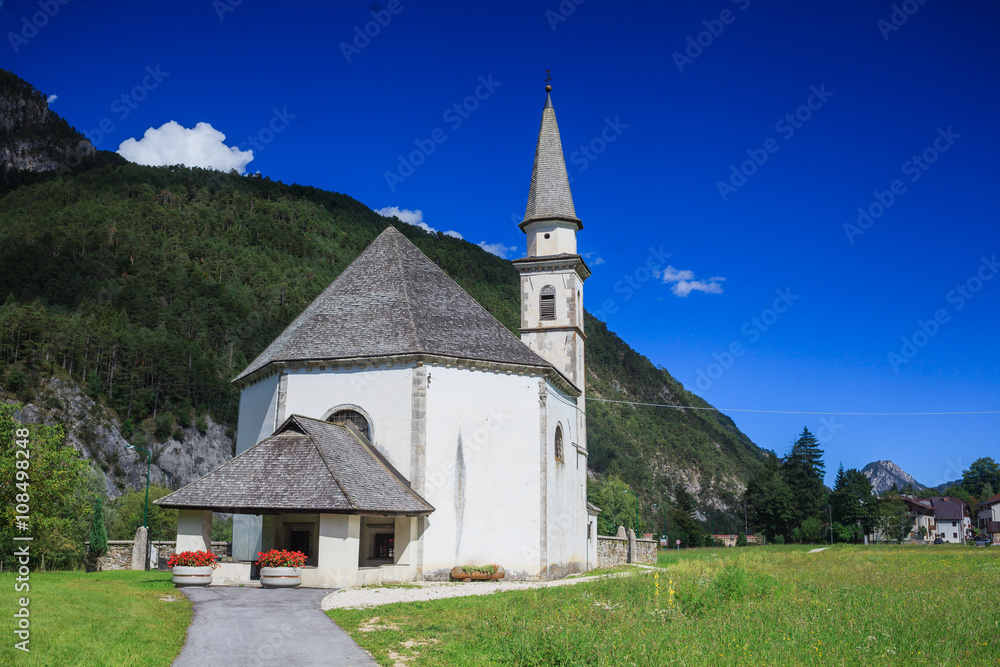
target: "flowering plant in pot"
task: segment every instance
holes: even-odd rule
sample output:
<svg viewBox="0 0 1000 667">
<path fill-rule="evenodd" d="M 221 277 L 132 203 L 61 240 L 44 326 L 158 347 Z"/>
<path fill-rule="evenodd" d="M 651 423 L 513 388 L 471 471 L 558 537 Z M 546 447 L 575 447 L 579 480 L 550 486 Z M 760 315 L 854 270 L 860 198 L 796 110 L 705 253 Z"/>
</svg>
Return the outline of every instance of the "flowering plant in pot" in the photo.
<svg viewBox="0 0 1000 667">
<path fill-rule="evenodd" d="M 172 570 L 172 581 L 175 586 L 203 586 L 211 584 L 213 569 L 219 567 L 215 554 L 208 551 L 187 551 L 173 554 L 168 561 L 168 565 Z"/>
<path fill-rule="evenodd" d="M 208 567 L 215 568 L 219 567 L 216 555 L 208 551 L 186 551 L 173 554 L 168 561 L 167 565 L 172 568 L 177 566 L 188 567 Z"/>
<path fill-rule="evenodd" d="M 272 549 L 267 552 L 259 552 L 257 564 L 260 568 L 260 584 L 266 588 L 293 588 L 301 585 L 302 578 L 301 569 L 305 564 L 307 557 L 304 553 L 297 551 Z"/>
<path fill-rule="evenodd" d="M 307 557 L 303 552 L 295 551 L 272 549 L 267 552 L 259 552 L 257 564 L 262 568 L 267 567 L 301 567 L 305 565 Z"/>
</svg>

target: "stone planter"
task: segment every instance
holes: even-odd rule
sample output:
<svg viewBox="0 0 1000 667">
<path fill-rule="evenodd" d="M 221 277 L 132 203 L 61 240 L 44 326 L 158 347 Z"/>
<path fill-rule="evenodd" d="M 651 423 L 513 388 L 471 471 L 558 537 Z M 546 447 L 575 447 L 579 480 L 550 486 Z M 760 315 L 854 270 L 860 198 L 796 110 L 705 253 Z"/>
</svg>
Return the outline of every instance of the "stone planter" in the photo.
<svg viewBox="0 0 1000 667">
<path fill-rule="evenodd" d="M 176 587 L 195 586 L 209 586 L 212 582 L 213 567 L 209 566 L 174 566 L 171 571 L 172 573 L 172 582 Z"/>
<path fill-rule="evenodd" d="M 505 574 L 504 569 L 500 566 L 492 575 L 484 573 L 466 573 L 460 566 L 455 566 L 450 574 L 450 578 L 469 582 L 475 580 L 499 580 L 504 578 Z"/>
<path fill-rule="evenodd" d="M 300 567 L 262 567 L 260 570 L 260 583 L 262 587 L 269 588 L 294 588 L 300 586 L 302 582 L 302 571 Z"/>
</svg>

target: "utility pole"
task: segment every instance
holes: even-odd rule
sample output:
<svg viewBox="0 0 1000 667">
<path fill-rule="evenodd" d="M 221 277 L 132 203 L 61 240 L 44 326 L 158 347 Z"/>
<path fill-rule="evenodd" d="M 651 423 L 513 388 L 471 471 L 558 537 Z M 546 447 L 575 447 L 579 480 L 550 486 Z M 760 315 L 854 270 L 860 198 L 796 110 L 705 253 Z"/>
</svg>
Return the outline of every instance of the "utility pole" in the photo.
<svg viewBox="0 0 1000 667">
<path fill-rule="evenodd" d="M 830 541 L 831 547 L 833 544 L 832 521 L 832 506 L 828 504 L 829 531 L 830 533 Z"/>
</svg>

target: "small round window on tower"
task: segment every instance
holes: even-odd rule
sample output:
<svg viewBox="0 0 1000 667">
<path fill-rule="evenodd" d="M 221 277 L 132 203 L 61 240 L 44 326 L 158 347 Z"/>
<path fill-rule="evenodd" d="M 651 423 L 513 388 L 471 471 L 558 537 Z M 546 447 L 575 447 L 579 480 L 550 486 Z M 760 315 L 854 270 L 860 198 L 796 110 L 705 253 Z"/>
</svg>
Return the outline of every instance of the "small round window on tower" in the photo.
<svg viewBox="0 0 1000 667">
<path fill-rule="evenodd" d="M 550 233 L 545 233 L 544 236 L 545 239 L 549 239 L 550 237 Z"/>
</svg>

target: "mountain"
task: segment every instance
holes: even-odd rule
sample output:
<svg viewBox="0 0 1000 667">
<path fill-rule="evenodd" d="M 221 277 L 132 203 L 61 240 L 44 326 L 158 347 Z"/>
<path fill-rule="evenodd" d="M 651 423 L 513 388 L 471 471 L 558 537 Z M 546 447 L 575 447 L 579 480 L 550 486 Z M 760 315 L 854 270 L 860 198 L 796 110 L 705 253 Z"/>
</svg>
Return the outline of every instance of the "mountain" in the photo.
<svg viewBox="0 0 1000 667">
<path fill-rule="evenodd" d="M 876 494 L 880 494 L 896 485 L 897 489 L 901 490 L 910 484 L 915 492 L 928 488 L 917 481 L 893 462 L 884 459 L 867 464 L 861 471 L 869 479 Z"/>
<path fill-rule="evenodd" d="M 11 185 L 0 201 L 0 371 L 0 398 L 56 406 L 47 389 L 53 378 L 84 393 L 107 420 L 107 431 L 153 451 L 153 460 L 172 485 L 213 458 L 201 452 L 191 424 L 217 422 L 233 438 L 239 395 L 228 382 L 252 359 L 390 223 L 395 226 L 515 334 L 521 317 L 519 274 L 512 264 L 460 239 L 433 233 L 379 215 L 349 196 L 263 178 L 180 167 L 143 167 L 96 155 L 97 161 L 66 172 L 38 172 L 35 180 Z M 704 508 L 733 508 L 748 478 L 761 467 L 765 454 L 727 417 L 717 411 L 648 407 L 593 400 L 588 403 L 590 466 L 595 475 L 617 473 L 638 491 L 646 512 L 653 503 L 668 503 L 678 483 L 690 489 Z M 590 398 L 706 408 L 711 407 L 588 314 L 586 318 L 587 393 Z M 116 490 L 135 485 L 131 470 L 112 458 L 116 445 L 92 446 L 94 460 Z M 18 130 L 26 146 L 49 147 L 52 138 Z M 38 157 L 22 151 L 21 164 L 42 164 L 46 148 Z M 177 449 L 187 446 L 191 460 L 179 461 Z"/>
<path fill-rule="evenodd" d="M 61 117 L 49 109 L 47 97 L 27 82 L 8 71 L 0 69 L 0 193 L 23 183 L 36 182 L 44 172 L 64 173 L 80 168 L 91 168 L 104 163 L 122 164 L 126 161 L 116 154 L 97 150 L 85 137 L 73 128 Z"/>
</svg>

